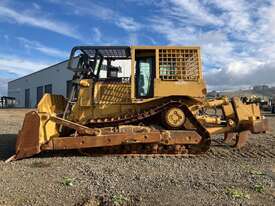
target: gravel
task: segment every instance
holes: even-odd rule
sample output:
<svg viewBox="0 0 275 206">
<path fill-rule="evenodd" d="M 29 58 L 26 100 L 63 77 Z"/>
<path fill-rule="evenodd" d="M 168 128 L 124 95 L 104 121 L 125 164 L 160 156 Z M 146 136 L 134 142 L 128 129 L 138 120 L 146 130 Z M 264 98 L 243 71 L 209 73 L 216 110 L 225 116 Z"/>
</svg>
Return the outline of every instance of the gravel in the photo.
<svg viewBox="0 0 275 206">
<path fill-rule="evenodd" d="M 275 191 L 274 187 L 275 171 L 275 162 L 273 156 L 261 156 L 260 154 L 250 158 L 234 155 L 233 148 L 213 146 L 208 154 L 195 157 L 184 158 L 174 157 L 112 157 L 108 156 L 102 157 L 91 157 L 85 156 L 76 151 L 54 152 L 47 152 L 31 158 L 5 164 L 4 160 L 14 153 L 14 146 L 17 133 L 21 126 L 26 110 L 0 110 L 0 205 L 109 205 L 271 205 L 275 205 Z M 275 132 L 265 134 L 253 135 L 249 140 L 246 151 L 263 151 L 275 154 Z M 275 117 L 269 116 L 271 128 L 275 126 Z"/>
</svg>

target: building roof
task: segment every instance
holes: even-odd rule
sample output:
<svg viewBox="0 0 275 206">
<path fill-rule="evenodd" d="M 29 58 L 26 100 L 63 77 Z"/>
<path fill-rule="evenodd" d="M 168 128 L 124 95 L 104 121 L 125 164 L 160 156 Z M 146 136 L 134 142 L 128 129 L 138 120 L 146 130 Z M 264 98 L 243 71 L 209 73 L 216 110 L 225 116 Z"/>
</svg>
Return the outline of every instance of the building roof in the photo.
<svg viewBox="0 0 275 206">
<path fill-rule="evenodd" d="M 68 62 L 68 58 L 67 60 L 65 60 L 55 64 L 42 69 L 34 72 L 30 74 L 28 74 L 24 76 L 18 78 L 10 81 L 7 83 L 13 82 L 18 80 L 23 79 L 32 75 L 46 70 L 51 69 L 56 66 L 64 63 Z"/>
</svg>

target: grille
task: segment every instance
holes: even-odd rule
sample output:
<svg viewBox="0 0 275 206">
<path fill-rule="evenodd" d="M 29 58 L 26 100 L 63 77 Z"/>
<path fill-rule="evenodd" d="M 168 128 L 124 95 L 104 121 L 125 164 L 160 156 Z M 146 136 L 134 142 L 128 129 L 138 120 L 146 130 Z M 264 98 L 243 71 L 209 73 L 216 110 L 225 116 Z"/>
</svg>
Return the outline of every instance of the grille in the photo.
<svg viewBox="0 0 275 206">
<path fill-rule="evenodd" d="M 163 80 L 177 80 L 196 81 L 199 79 L 200 71 L 199 66 L 200 68 L 198 49 L 189 49 L 186 48 L 182 49 L 160 49 L 159 52 L 159 64 L 160 78 Z"/>
</svg>

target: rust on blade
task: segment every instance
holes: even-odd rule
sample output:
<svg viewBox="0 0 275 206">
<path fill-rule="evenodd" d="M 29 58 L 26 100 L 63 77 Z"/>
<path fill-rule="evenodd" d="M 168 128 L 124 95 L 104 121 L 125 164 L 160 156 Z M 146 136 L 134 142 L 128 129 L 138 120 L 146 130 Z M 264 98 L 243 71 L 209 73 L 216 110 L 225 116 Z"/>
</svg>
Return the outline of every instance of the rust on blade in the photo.
<svg viewBox="0 0 275 206">
<path fill-rule="evenodd" d="M 227 132 L 225 133 L 224 134 L 224 138 L 223 142 L 227 144 L 233 143 L 232 142 L 232 140 L 233 142 L 236 136 L 233 132 Z"/>
<path fill-rule="evenodd" d="M 236 137 L 236 144 L 233 146 L 235 147 L 239 149 L 240 149 L 245 146 L 246 143 L 251 133 L 250 130 L 244 130 L 246 131 L 239 132 Z"/>
<path fill-rule="evenodd" d="M 263 133 L 269 130 L 268 121 L 267 119 L 263 119 L 259 120 L 253 121 L 252 127 L 251 129 L 252 133 L 260 133 L 264 132 Z"/>
<path fill-rule="evenodd" d="M 38 114 L 34 111 L 33 111 L 26 114 L 25 117 L 22 128 L 19 133 L 16 140 L 16 153 L 15 158 L 16 160 L 28 157 L 30 157 L 36 154 L 40 153 L 39 134 L 40 119 Z"/>
</svg>

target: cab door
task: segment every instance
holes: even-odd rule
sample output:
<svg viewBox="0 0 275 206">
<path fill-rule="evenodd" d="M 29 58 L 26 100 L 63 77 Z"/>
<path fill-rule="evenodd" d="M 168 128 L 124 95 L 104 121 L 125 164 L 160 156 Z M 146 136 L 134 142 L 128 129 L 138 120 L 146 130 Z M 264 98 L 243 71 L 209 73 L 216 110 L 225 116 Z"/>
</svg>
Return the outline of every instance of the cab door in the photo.
<svg viewBox="0 0 275 206">
<path fill-rule="evenodd" d="M 155 63 L 155 58 L 154 56 L 150 57 L 146 56 L 148 57 L 137 57 L 136 60 L 136 84 L 135 82 L 136 88 L 135 87 L 136 94 L 136 98 L 150 98 L 154 97 L 154 84 L 153 86 L 155 75 L 154 67 Z"/>
</svg>

